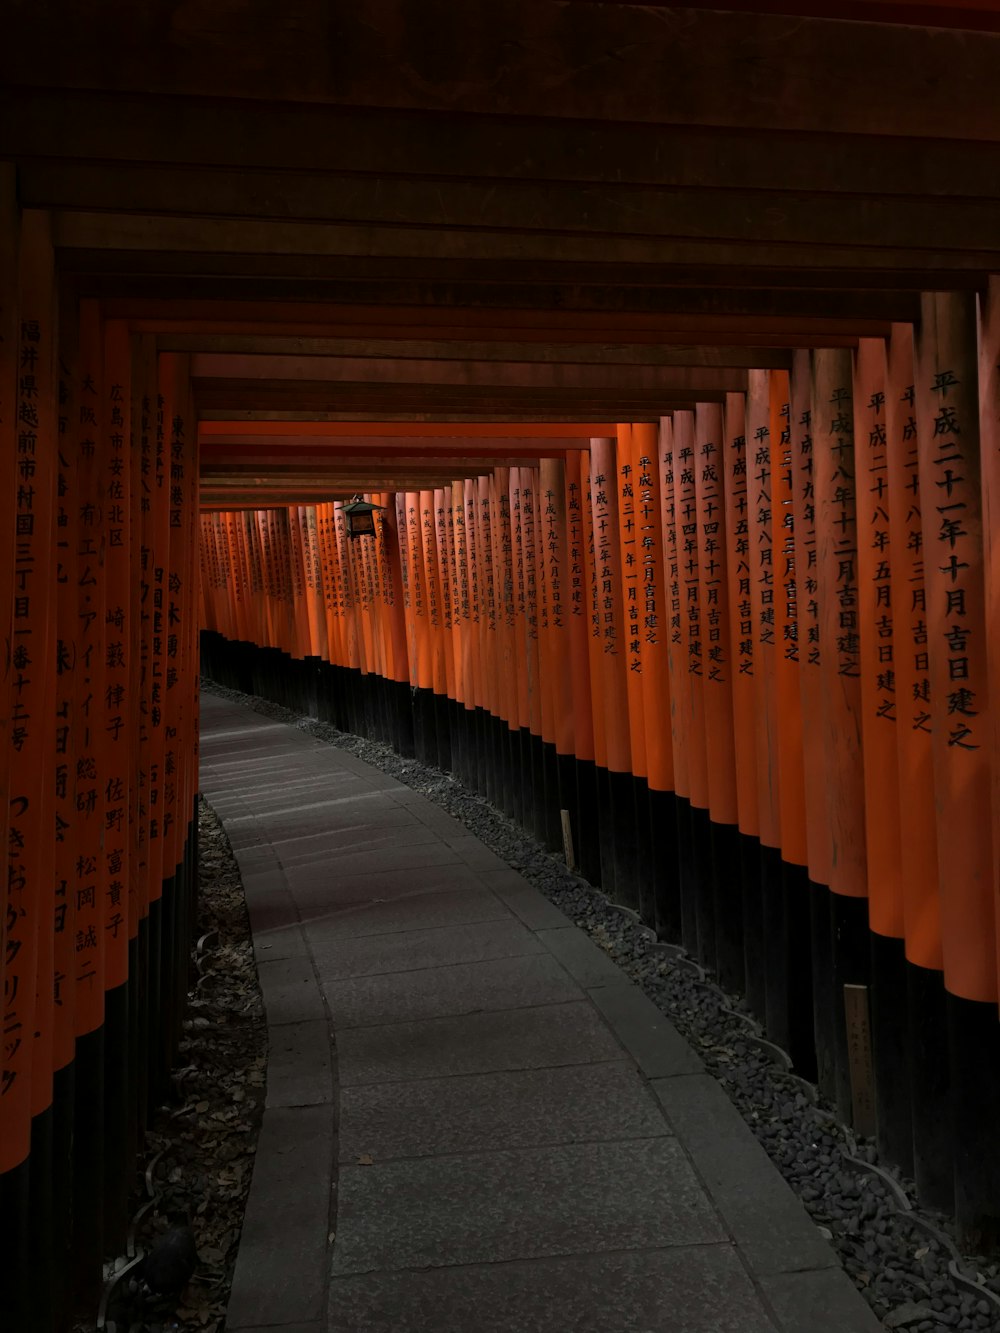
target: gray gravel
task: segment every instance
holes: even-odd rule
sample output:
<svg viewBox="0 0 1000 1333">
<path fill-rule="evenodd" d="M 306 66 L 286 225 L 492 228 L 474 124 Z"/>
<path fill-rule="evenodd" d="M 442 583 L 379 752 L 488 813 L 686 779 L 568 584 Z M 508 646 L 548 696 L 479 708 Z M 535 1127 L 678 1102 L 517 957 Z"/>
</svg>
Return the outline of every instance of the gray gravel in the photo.
<svg viewBox="0 0 1000 1333">
<path fill-rule="evenodd" d="M 923 1333 L 949 1333 L 954 1330 L 1000 1333 L 1000 1267 L 985 1260 L 958 1256 L 949 1219 L 916 1207 L 914 1186 L 893 1168 L 879 1163 L 874 1142 L 858 1142 L 813 1087 L 789 1072 L 787 1056 L 765 1040 L 758 1024 L 743 1010 L 740 998 L 724 993 L 677 947 L 661 945 L 633 915 L 615 906 L 496 809 L 445 772 L 401 757 L 385 745 L 342 732 L 271 702 L 203 681 L 205 690 L 246 704 L 266 717 L 291 723 L 318 739 L 343 748 L 438 803 L 549 898 L 596 941 L 672 1021 L 701 1056 L 838 1253 L 843 1264 L 885 1326 Z"/>
</svg>

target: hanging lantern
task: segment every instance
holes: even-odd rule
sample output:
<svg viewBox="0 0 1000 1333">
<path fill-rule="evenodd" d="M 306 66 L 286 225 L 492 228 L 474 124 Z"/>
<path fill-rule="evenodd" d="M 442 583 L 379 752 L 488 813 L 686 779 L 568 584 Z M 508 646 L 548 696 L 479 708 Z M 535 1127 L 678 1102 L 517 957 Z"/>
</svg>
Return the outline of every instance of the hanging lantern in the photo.
<svg viewBox="0 0 1000 1333">
<path fill-rule="evenodd" d="M 363 500 L 357 494 L 351 502 L 338 507 L 343 513 L 345 517 L 347 533 L 352 539 L 363 536 L 375 536 L 376 532 L 373 514 L 374 510 L 385 508 Z"/>
</svg>

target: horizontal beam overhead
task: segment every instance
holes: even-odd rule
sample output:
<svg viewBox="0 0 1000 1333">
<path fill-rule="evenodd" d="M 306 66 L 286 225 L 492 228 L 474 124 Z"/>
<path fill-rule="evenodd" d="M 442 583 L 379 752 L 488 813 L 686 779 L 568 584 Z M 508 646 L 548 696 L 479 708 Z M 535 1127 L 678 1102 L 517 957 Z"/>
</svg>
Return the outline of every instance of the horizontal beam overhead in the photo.
<svg viewBox="0 0 1000 1333">
<path fill-rule="evenodd" d="M 915 133 L 912 123 L 902 135 L 878 135 L 869 127 L 847 134 L 828 121 L 803 133 L 786 123 L 756 131 L 746 120 L 709 124 L 601 122 L 596 115 L 579 122 L 550 116 L 518 118 L 494 114 L 429 113 L 261 101 L 228 103 L 215 96 L 166 99 L 149 95 L 23 87 L 0 98 L 0 154 L 23 162 L 50 159 L 126 164 L 185 164 L 192 169 L 303 172 L 319 177 L 338 174 L 563 182 L 736 190 L 788 190 L 829 193 L 974 198 L 1000 194 L 1000 144 L 984 138 Z"/>
<path fill-rule="evenodd" d="M 253 380 L 288 384 L 325 382 L 353 391 L 369 384 L 375 386 L 418 386 L 431 392 L 464 389 L 579 391 L 583 396 L 599 390 L 625 394 L 641 392 L 671 396 L 746 389 L 746 372 L 738 369 L 710 367 L 700 368 L 656 366 L 554 365 L 541 362 L 441 361 L 433 359 L 341 358 L 310 355 L 195 353 L 190 360 L 191 375 L 197 380 Z"/>
<path fill-rule="evenodd" d="M 244 3 L 220 8 L 215 0 L 191 0 L 178 23 L 175 0 L 106 0 L 100 5 L 64 6 L 54 24 L 48 6 L 19 5 L 8 19 L 0 63 L 0 84 L 232 98 L 418 111 L 630 122 L 996 140 L 1000 137 L 997 70 L 1000 65 L 1000 35 L 869 23 L 860 41 L 856 25 L 829 20 L 714 11 L 688 6 L 565 4 L 555 0 L 493 0 L 489 6 L 457 6 L 448 0 L 381 0 L 354 8 L 307 0 L 259 14 Z M 142 59 L 110 59 L 113 51 L 142 51 Z M 962 78 L 941 77 L 949 68 L 961 68 Z"/>
</svg>

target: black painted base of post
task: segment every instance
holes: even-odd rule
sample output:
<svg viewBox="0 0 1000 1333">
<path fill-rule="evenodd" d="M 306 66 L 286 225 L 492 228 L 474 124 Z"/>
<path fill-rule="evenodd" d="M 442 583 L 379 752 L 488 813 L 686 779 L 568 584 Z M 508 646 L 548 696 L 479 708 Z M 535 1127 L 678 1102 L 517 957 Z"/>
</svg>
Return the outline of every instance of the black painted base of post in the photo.
<svg viewBox="0 0 1000 1333">
<path fill-rule="evenodd" d="M 691 804 L 687 797 L 678 796 L 676 802 L 678 869 L 680 892 L 682 943 L 692 958 L 697 958 L 699 953 L 698 932 L 698 883 Z"/>
<path fill-rule="evenodd" d="M 647 797 L 652 838 L 652 851 L 655 927 L 657 938 L 669 943 L 680 944 L 682 940 L 682 922 L 678 852 L 678 799 L 673 792 L 649 789 Z"/>
<path fill-rule="evenodd" d="M 920 1201 L 929 1206 L 949 1213 L 954 1205 L 954 1145 L 951 1113 L 952 1075 L 948 1052 L 948 1019 L 943 979 L 940 972 L 908 964 L 906 971 L 911 1121 L 913 1144 L 913 1173 Z"/>
<path fill-rule="evenodd" d="M 714 905 L 717 977 L 721 986 L 728 991 L 742 992 L 745 981 L 743 934 L 742 867 L 740 840 L 738 826 L 713 822 L 711 829 L 712 880 L 715 898 Z"/>
<path fill-rule="evenodd" d="M 609 793 L 611 803 L 614 869 L 614 900 L 633 911 L 638 911 L 640 904 L 638 882 L 637 857 L 637 816 L 635 790 L 635 780 L 631 773 L 610 771 L 609 776 Z"/>
<path fill-rule="evenodd" d="M 690 817 L 692 860 L 695 889 L 695 911 L 697 927 L 697 958 L 710 976 L 715 977 L 717 973 L 717 955 L 715 911 L 716 891 L 714 880 L 714 863 L 712 855 L 712 825 L 708 809 L 690 805 Z"/>
<path fill-rule="evenodd" d="M 768 1038 L 787 1051 L 790 1045 L 790 1012 L 789 959 L 793 944 L 790 934 L 787 905 L 787 892 L 780 849 L 760 844 L 760 860 L 762 935 L 765 981 L 765 1026 Z"/>
<path fill-rule="evenodd" d="M 600 799 L 597 767 L 593 760 L 577 760 L 575 764 L 578 817 L 574 834 L 577 859 L 582 876 L 592 884 L 601 885 Z"/>
<path fill-rule="evenodd" d="M 902 940 L 884 937 L 873 932 L 870 937 L 871 961 L 870 1015 L 875 1083 L 877 1141 L 880 1157 L 896 1165 L 907 1175 L 913 1175 L 913 1132 L 909 1091 L 911 1082 L 905 948 Z"/>
<path fill-rule="evenodd" d="M 856 898 L 830 893 L 831 941 L 835 1022 L 834 1031 L 836 1054 L 836 1102 L 842 1118 L 852 1124 L 853 1110 L 848 1039 L 844 1000 L 844 985 L 870 985 L 870 935 L 868 923 L 868 904 L 866 898 Z"/>
<path fill-rule="evenodd" d="M 656 869 L 654 855 L 654 835 L 650 812 L 650 791 L 645 777 L 635 777 L 633 781 L 633 796 L 635 811 L 636 849 L 636 866 L 639 916 L 644 925 L 656 931 Z"/>
<path fill-rule="evenodd" d="M 782 870 L 785 886 L 785 900 L 790 948 L 788 958 L 788 1048 L 796 1073 L 813 1082 L 817 1072 L 813 1013 L 813 989 L 812 952 L 810 946 L 812 888 L 806 867 L 783 863 Z"/>
<path fill-rule="evenodd" d="M 3 1257 L 3 1300 L 4 1326 L 14 1330 L 33 1328 L 33 1288 L 30 1259 L 31 1170 L 29 1157 L 17 1167 L 0 1175 L 0 1253 Z"/>
<path fill-rule="evenodd" d="M 606 767 L 597 764 L 596 769 L 598 792 L 598 824 L 600 869 L 597 884 L 608 897 L 615 899 L 615 874 L 614 819 L 610 783 L 610 774 Z"/>
<path fill-rule="evenodd" d="M 745 998 L 749 1011 L 762 1023 L 766 1023 L 766 967 L 762 896 L 761 847 L 758 838 L 740 832 L 740 855 L 742 871 L 742 897 L 744 945 Z"/>
<path fill-rule="evenodd" d="M 54 1269 L 52 1241 L 54 1224 L 53 1205 L 53 1115 L 51 1106 L 32 1120 L 30 1158 L 29 1263 L 31 1284 L 34 1294 L 32 1318 L 28 1326 L 46 1333 L 54 1329 L 55 1305 L 53 1297 Z"/>
<path fill-rule="evenodd" d="M 998 1147 L 998 1126 L 1000 1122 L 1000 1025 L 995 1004 L 967 1000 L 947 994 L 946 1005 L 952 1086 L 952 1136 L 954 1148 L 955 1215 L 960 1244 L 968 1253 L 995 1254 L 1000 1248 L 1000 1151 Z"/>
</svg>

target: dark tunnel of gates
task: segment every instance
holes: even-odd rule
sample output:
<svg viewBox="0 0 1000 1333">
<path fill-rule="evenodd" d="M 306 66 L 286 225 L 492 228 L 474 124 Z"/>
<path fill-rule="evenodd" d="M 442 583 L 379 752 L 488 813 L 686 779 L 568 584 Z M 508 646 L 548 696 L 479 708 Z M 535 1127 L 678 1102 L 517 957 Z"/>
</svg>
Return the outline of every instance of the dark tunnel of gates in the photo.
<svg viewBox="0 0 1000 1333">
<path fill-rule="evenodd" d="M 994 535 L 1000 480 L 1000 288 L 988 293 L 924 295 L 920 322 L 847 350 L 796 351 L 791 371 L 750 371 L 747 392 L 633 425 L 528 466 L 508 466 L 434 490 L 376 494 L 376 537 L 351 541 L 336 502 L 201 514 L 202 670 L 216 680 L 329 719 L 450 770 L 560 851 L 564 811 L 582 873 L 745 997 L 771 1036 L 860 1129 L 874 1116 L 882 1156 L 915 1177 L 923 1201 L 954 1213 L 969 1249 L 1000 1241 L 1000 1064 L 995 903 L 1000 740 L 987 700 L 1000 660 L 1000 557 Z M 125 1238 L 128 1193 L 144 1122 L 176 1054 L 192 919 L 197 739 L 197 441 L 187 361 L 85 299 L 57 319 L 53 256 L 44 214 L 24 215 L 15 297 L 4 304 L 3 383 L 16 388 L 0 437 L 12 473 L 3 613 L 12 627 L 4 772 L 9 877 L 3 925 L 4 1036 L 0 1122 L 0 1237 L 24 1309 L 99 1287 L 102 1258 Z M 865 1023 L 846 1022 L 844 989 L 864 997 L 875 1073 L 871 1106 L 851 1079 L 866 1044 Z"/>
<path fill-rule="evenodd" d="M 849 350 L 797 351 L 791 371 L 750 371 L 748 393 L 631 426 L 534 467 L 505 467 L 431 491 L 376 495 L 376 537 L 352 540 L 336 503 L 202 513 L 203 669 L 218 681 L 322 717 L 452 771 L 559 851 L 565 811 L 581 872 L 747 999 L 768 1032 L 860 1131 L 875 1122 L 882 1157 L 915 1177 L 923 1202 L 956 1213 L 966 1244 L 991 1245 L 1000 1235 L 1000 1089 L 995 902 L 997 736 L 986 704 L 1000 649 L 996 531 L 1000 305 L 995 287 L 988 303 L 963 295 L 925 296 L 921 321 Z M 870 1030 L 874 1091 L 861 1078 Z M 861 995 L 861 1021 L 845 1018 L 845 998 Z"/>
</svg>

